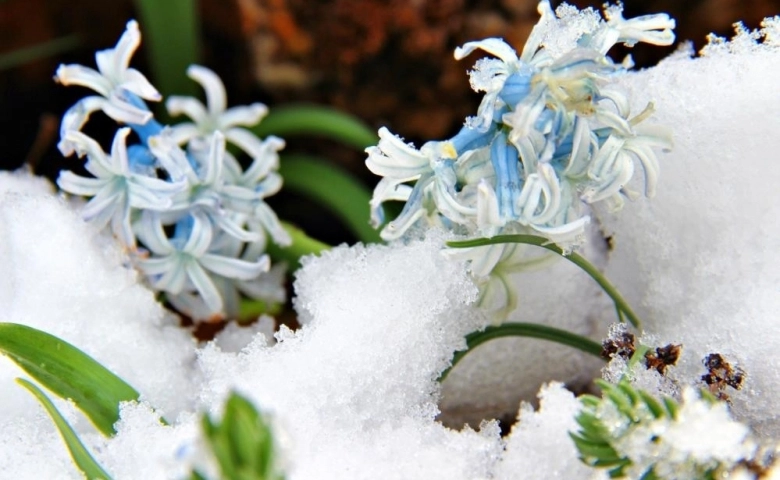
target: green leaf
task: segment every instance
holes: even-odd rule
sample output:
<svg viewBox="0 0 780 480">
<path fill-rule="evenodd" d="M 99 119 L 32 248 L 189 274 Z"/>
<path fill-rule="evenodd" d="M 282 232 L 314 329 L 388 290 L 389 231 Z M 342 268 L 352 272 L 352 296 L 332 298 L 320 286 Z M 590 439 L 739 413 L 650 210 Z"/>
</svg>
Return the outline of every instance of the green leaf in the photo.
<svg viewBox="0 0 780 480">
<path fill-rule="evenodd" d="M 303 195 L 320 203 L 340 219 L 359 240 L 365 243 L 375 243 L 382 242 L 379 234 L 370 224 L 370 208 L 371 192 L 347 172 L 335 165 L 325 160 L 310 156 L 302 155 L 287 155 L 282 157 L 279 172 L 284 180 L 284 188 Z"/>
<path fill-rule="evenodd" d="M 91 357 L 70 344 L 52 335 L 24 325 L 9 323 L 0 323 L 0 354 L 6 355 L 43 386 L 61 398 L 70 399 L 83 412 L 104 435 L 109 436 L 115 433 L 113 425 L 119 418 L 119 402 L 137 400 L 139 396 L 137 391 Z"/>
<path fill-rule="evenodd" d="M 267 247 L 267 253 L 276 261 L 285 261 L 296 269 L 300 267 L 300 258 L 306 255 L 313 254 L 318 254 L 332 247 L 308 236 L 300 229 L 282 220 L 281 225 L 288 233 L 292 239 L 292 244 L 286 247 L 282 247 L 270 241 Z"/>
<path fill-rule="evenodd" d="M 155 85 L 164 96 L 172 94 L 197 95 L 198 91 L 195 84 L 186 77 L 186 70 L 190 65 L 200 63 L 200 51 L 198 39 L 198 21 L 195 0 L 136 0 L 135 4 L 141 19 L 140 23 L 143 33 L 150 66 Z"/>
<path fill-rule="evenodd" d="M 679 406 L 676 401 L 665 396 L 662 400 L 666 409 L 669 413 L 669 415 L 672 419 L 676 419 L 679 411 Z"/>
<path fill-rule="evenodd" d="M 317 135 L 332 139 L 361 150 L 373 145 L 376 145 L 379 139 L 377 133 L 356 117 L 328 107 L 302 104 L 283 107 L 273 109 L 261 123 L 251 129 L 256 134 L 261 137 L 276 135 L 283 137 L 308 134 Z"/>
<path fill-rule="evenodd" d="M 284 477 L 276 470 L 272 432 L 266 421 L 250 401 L 233 392 L 225 403 L 225 413 L 220 421 L 215 421 L 206 415 L 202 417 L 203 432 L 214 456 L 220 466 L 221 478 L 227 480 L 278 480 Z"/>
<path fill-rule="evenodd" d="M 663 406 L 659 401 L 644 390 L 639 390 L 638 393 L 641 397 L 643 401 L 647 406 L 654 416 L 656 418 L 661 418 L 666 416 L 666 412 Z"/>
<path fill-rule="evenodd" d="M 56 55 L 71 50 L 75 49 L 83 43 L 79 35 L 73 34 L 49 41 L 30 46 L 17 49 L 0 55 L 0 71 L 13 68 L 40 59 Z"/>
<path fill-rule="evenodd" d="M 90 480 L 95 480 L 100 479 L 111 480 L 110 476 L 94 459 L 78 437 L 73 429 L 62 416 L 44 392 L 34 384 L 22 378 L 17 378 L 16 382 L 29 391 L 40 402 L 54 422 L 70 453 L 71 457 L 76 465 L 84 474 Z"/>
<path fill-rule="evenodd" d="M 641 321 L 631 308 L 628 303 L 617 290 L 596 267 L 583 257 L 575 252 L 564 254 L 563 250 L 546 238 L 532 235 L 519 235 L 498 235 L 491 238 L 483 238 L 461 241 L 451 241 L 446 244 L 454 248 L 467 248 L 497 244 L 516 243 L 532 245 L 547 249 L 561 256 L 578 266 L 596 281 L 613 301 L 618 309 L 627 317 L 634 327 L 641 328 Z M 623 318 L 618 315 L 620 322 Z"/>
<path fill-rule="evenodd" d="M 441 374 L 438 381 L 443 381 L 454 366 L 469 352 L 481 344 L 495 338 L 510 337 L 526 337 L 547 340 L 573 347 L 601 358 L 602 347 L 599 343 L 568 331 L 544 325 L 531 323 L 514 323 L 510 322 L 499 325 L 486 327 L 484 330 L 471 333 L 466 336 L 467 349 L 456 352 L 453 358 L 451 366 Z"/>
<path fill-rule="evenodd" d="M 575 434 L 569 433 L 569 435 L 575 444 L 581 456 L 590 461 L 588 463 L 598 460 L 603 464 L 612 465 L 622 462 L 624 458 L 618 455 L 616 451 L 609 444 L 603 443 L 593 443 Z"/>
</svg>

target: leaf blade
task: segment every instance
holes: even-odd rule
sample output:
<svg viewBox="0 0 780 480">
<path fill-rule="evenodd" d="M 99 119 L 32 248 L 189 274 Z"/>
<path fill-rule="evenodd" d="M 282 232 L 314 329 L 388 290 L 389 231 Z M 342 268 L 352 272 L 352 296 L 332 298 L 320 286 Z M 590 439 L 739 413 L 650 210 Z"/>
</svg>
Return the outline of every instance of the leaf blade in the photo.
<svg viewBox="0 0 780 480">
<path fill-rule="evenodd" d="M 43 386 L 59 397 L 72 400 L 76 405 L 105 436 L 112 436 L 115 432 L 113 425 L 119 418 L 119 402 L 137 400 L 140 394 L 132 387 L 88 355 L 67 342 L 47 333 L 25 325 L 9 323 L 0 323 L 0 354 L 6 355 Z"/>
<path fill-rule="evenodd" d="M 41 389 L 31 382 L 22 378 L 17 378 L 16 382 L 31 393 L 41 404 L 47 412 L 51 418 L 59 432 L 70 454 L 73 461 L 76 465 L 89 480 L 95 480 L 99 479 L 110 480 L 111 476 L 97 463 L 78 437 L 76 433 Z"/>
</svg>

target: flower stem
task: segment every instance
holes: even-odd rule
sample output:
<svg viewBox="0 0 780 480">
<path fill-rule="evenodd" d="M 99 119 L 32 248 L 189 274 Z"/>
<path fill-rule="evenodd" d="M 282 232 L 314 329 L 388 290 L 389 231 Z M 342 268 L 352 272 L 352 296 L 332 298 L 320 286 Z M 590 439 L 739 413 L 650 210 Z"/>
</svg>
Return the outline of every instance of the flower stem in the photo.
<svg viewBox="0 0 780 480">
<path fill-rule="evenodd" d="M 156 84 L 164 97 L 173 93 L 184 95 L 197 95 L 198 91 L 194 84 L 183 75 L 189 65 L 199 63 L 201 55 L 199 41 L 199 22 L 196 2 L 192 0 L 136 0 L 135 3 L 141 17 L 147 44 L 148 58 Z"/>
<path fill-rule="evenodd" d="M 454 354 L 451 366 L 440 375 L 439 381 L 443 381 L 455 365 L 467 354 L 472 350 L 483 343 L 496 338 L 509 337 L 525 337 L 541 339 L 551 341 L 576 348 L 582 351 L 601 358 L 602 346 L 595 341 L 568 331 L 545 325 L 530 323 L 510 323 L 494 326 L 490 326 L 480 331 L 470 333 L 466 336 L 467 348 Z"/>
<path fill-rule="evenodd" d="M 640 329 L 642 322 L 627 302 L 618 291 L 596 267 L 582 256 L 574 252 L 565 254 L 561 248 L 542 237 L 531 235 L 515 234 L 517 235 L 500 235 L 490 238 L 483 238 L 461 241 L 451 241 L 446 244 L 454 248 L 468 248 L 488 245 L 508 243 L 519 243 L 538 246 L 554 252 L 578 266 L 599 284 L 605 292 L 614 302 L 618 310 L 624 314 L 628 320 L 635 328 Z M 623 321 L 622 316 L 618 315 L 619 320 Z"/>
</svg>

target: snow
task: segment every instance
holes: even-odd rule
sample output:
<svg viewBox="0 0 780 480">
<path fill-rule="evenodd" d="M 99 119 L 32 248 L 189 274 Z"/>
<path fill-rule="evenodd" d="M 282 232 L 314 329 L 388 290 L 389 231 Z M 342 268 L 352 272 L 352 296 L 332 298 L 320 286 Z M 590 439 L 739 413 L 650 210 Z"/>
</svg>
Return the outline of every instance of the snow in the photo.
<svg viewBox="0 0 780 480">
<path fill-rule="evenodd" d="M 617 214 L 600 211 L 599 220 L 615 241 L 605 273 L 617 285 L 646 322 L 646 329 L 657 335 L 661 343 L 683 343 L 684 355 L 675 373 L 688 384 L 705 373 L 701 360 L 709 353 L 721 353 L 747 370 L 748 378 L 744 390 L 731 395 L 736 416 L 749 422 L 765 436 L 780 438 L 780 410 L 773 406 L 780 395 L 780 373 L 776 353 L 780 337 L 778 327 L 780 268 L 780 222 L 778 143 L 780 128 L 780 90 L 776 81 L 780 66 L 780 48 L 744 43 L 748 34 L 742 31 L 734 44 L 721 44 L 705 49 L 706 57 L 690 59 L 687 52 L 680 52 L 654 68 L 625 77 L 623 84 L 630 89 L 636 111 L 653 98 L 657 108 L 656 121 L 675 127 L 675 149 L 664 158 L 657 196 L 649 201 L 630 202 Z"/>
<path fill-rule="evenodd" d="M 372 479 L 589 478 L 596 473 L 580 465 L 566 432 L 573 429 L 578 402 L 557 383 L 544 388 L 538 413 L 525 404 L 510 435 L 501 440 L 496 421 L 483 422 L 479 430 L 452 430 L 435 421 L 440 409 L 461 411 L 450 416 L 451 424 L 516 413 L 519 402 L 546 381 L 582 382 L 596 373 L 598 362 L 585 367 L 579 354 L 538 341 L 509 341 L 486 344 L 459 364 L 442 387 L 435 381 L 467 334 L 488 321 L 473 305 L 478 293 L 461 264 L 439 255 L 443 235 L 433 232 L 424 240 L 389 246 L 342 246 L 305 262 L 295 281 L 295 307 L 306 325 L 295 332 L 282 328 L 271 341 L 266 319 L 243 342 L 233 326 L 214 343 L 198 347 L 126 266 L 126 257 L 113 243 L 90 228 L 43 182 L 24 173 L 0 173 L 0 309 L 3 321 L 23 323 L 57 335 L 86 351 L 142 392 L 143 403 L 124 405 L 115 438 L 103 440 L 67 402 L 56 401 L 98 459 L 117 478 L 177 478 L 203 459 L 196 433 L 198 411 L 219 412 L 229 389 L 237 389 L 273 417 L 289 479 Z M 775 81 L 780 68 L 775 19 L 772 42 L 761 48 L 741 37 L 733 44 L 717 44 L 696 60 L 681 52 L 652 69 L 624 76 L 622 83 L 632 91 L 637 112 L 652 98 L 656 106 L 656 121 L 674 127 L 677 148 L 662 158 L 662 174 L 656 198 L 628 203 L 620 213 L 596 211 L 600 224 L 615 242 L 608 253 L 595 239 L 588 254 L 627 297 L 660 343 L 682 342 L 686 352 L 674 375 L 689 384 L 704 372 L 699 359 L 714 351 L 736 361 L 749 375 L 744 391 L 732 394 L 734 414 L 768 438 L 780 438 L 780 370 L 777 363 L 780 268 L 780 204 L 777 200 L 780 90 Z M 22 373 L 6 359 L 0 359 L 0 471 L 10 478 L 80 478 L 46 414 L 13 380 Z M 522 308 L 513 320 L 551 323 L 598 339 L 615 316 L 593 282 L 564 261 L 519 280 Z M 156 422 L 161 413 L 172 423 L 168 427 Z"/>
</svg>

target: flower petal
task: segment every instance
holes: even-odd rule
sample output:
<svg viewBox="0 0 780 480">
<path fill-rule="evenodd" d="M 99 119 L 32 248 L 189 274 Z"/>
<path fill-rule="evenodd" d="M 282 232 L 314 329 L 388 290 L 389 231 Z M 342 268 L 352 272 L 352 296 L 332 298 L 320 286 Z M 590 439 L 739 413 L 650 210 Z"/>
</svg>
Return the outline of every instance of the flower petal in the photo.
<svg viewBox="0 0 780 480">
<path fill-rule="evenodd" d="M 187 70 L 187 75 L 202 86 L 206 94 L 208 110 L 209 114 L 214 118 L 222 114 L 226 108 L 226 94 L 224 85 L 219 77 L 211 70 L 205 67 L 197 65 L 191 65 Z"/>
<path fill-rule="evenodd" d="M 219 116 L 218 121 L 220 130 L 226 130 L 237 125 L 244 126 L 253 126 L 257 124 L 267 115 L 268 111 L 267 106 L 261 103 L 254 103 L 247 106 L 239 106 L 230 108 L 225 111 Z"/>
<path fill-rule="evenodd" d="M 222 312 L 223 308 L 223 303 L 220 294 L 209 275 L 197 262 L 193 260 L 185 263 L 184 267 L 189 279 L 193 284 L 200 295 L 204 302 L 211 312 L 216 313 Z"/>
<path fill-rule="evenodd" d="M 192 119 L 195 124 L 200 125 L 206 123 L 208 118 L 208 114 L 203 104 L 198 100 L 192 97 L 178 96 L 171 96 L 165 101 L 166 108 L 171 116 L 185 115 Z M 171 128 L 176 128 L 179 126 L 175 126 Z"/>
<path fill-rule="evenodd" d="M 455 49 L 454 56 L 456 60 L 461 60 L 477 49 L 483 50 L 497 57 L 508 64 L 516 64 L 519 60 L 515 50 L 503 40 L 499 38 L 489 38 L 479 41 L 469 42 Z"/>
<path fill-rule="evenodd" d="M 256 262 L 251 262 L 219 255 L 210 254 L 206 253 L 199 260 L 201 265 L 212 272 L 227 278 L 245 280 L 251 280 L 257 278 L 260 274 L 269 270 L 270 266 L 270 261 L 267 256 L 263 256 Z"/>
</svg>

